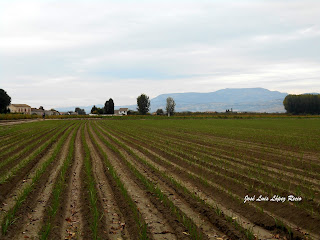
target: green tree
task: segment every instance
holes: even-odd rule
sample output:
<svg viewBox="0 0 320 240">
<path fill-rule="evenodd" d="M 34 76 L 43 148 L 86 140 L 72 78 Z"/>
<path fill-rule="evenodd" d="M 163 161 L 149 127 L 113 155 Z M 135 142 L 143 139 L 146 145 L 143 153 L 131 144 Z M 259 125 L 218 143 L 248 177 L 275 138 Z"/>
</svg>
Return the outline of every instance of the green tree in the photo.
<svg viewBox="0 0 320 240">
<path fill-rule="evenodd" d="M 130 110 L 128 110 L 127 114 L 130 115 L 137 115 L 140 113 L 138 111 Z"/>
<path fill-rule="evenodd" d="M 312 94 L 292 95 L 291 94 L 286 96 L 283 102 L 285 108 L 287 112 L 287 113 L 298 114 L 320 114 L 320 94 Z"/>
<path fill-rule="evenodd" d="M 81 108 L 77 107 L 75 108 L 75 112 L 76 112 L 80 115 L 86 115 L 86 113 L 84 109 L 79 109 Z"/>
<path fill-rule="evenodd" d="M 97 114 L 98 112 L 98 108 L 94 105 L 91 110 L 91 114 Z"/>
<path fill-rule="evenodd" d="M 164 115 L 164 113 L 163 109 L 157 109 L 156 114 L 159 115 Z"/>
<path fill-rule="evenodd" d="M 11 101 L 11 97 L 2 89 L 0 89 L 0 113 L 7 113 L 11 111 L 6 108 L 10 105 Z"/>
<path fill-rule="evenodd" d="M 104 108 L 97 108 L 97 113 L 99 114 L 103 114 L 104 112 Z"/>
<path fill-rule="evenodd" d="M 166 100 L 166 111 L 168 116 L 173 115 L 175 111 L 175 107 L 176 105 L 174 99 L 172 97 L 168 97 Z"/>
<path fill-rule="evenodd" d="M 140 114 L 145 115 L 149 112 L 150 108 L 150 101 L 148 96 L 144 94 L 140 94 L 142 95 L 138 96 L 137 101 L 137 107 L 138 105 L 137 109 Z"/>
<path fill-rule="evenodd" d="M 114 103 L 112 98 L 109 99 L 109 100 L 105 102 L 104 111 L 105 114 L 114 114 Z"/>
</svg>

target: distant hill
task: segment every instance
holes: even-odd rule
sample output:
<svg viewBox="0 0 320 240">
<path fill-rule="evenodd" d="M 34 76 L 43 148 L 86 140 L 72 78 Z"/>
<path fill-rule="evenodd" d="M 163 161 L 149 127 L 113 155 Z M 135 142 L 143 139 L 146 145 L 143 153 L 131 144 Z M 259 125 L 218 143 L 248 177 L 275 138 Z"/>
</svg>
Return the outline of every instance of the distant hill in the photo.
<svg viewBox="0 0 320 240">
<path fill-rule="evenodd" d="M 151 112 L 155 111 L 159 108 L 165 108 L 166 98 L 170 96 L 176 101 L 176 111 L 216 111 L 221 112 L 231 108 L 235 111 L 243 111 L 266 112 L 285 112 L 282 101 L 289 94 L 276 91 L 272 91 L 262 88 L 228 88 L 213 92 L 205 93 L 197 93 L 193 92 L 187 93 L 182 93 L 162 94 L 151 100 Z"/>
<path fill-rule="evenodd" d="M 172 97 L 176 103 L 176 112 L 187 111 L 212 111 L 223 112 L 227 109 L 232 109 L 234 111 L 267 112 L 285 112 L 283 105 L 283 100 L 289 93 L 283 93 L 262 88 L 228 88 L 226 89 L 222 89 L 214 92 L 204 93 L 191 92 L 185 93 L 178 93 L 162 94 L 150 100 L 151 102 L 151 112 L 155 112 L 159 108 L 165 110 L 166 100 L 167 97 Z M 128 105 L 124 106 L 115 106 L 115 109 L 122 107 L 126 107 L 132 110 L 136 110 L 136 105 Z M 72 107 L 64 108 L 57 108 L 58 111 L 65 111 L 74 110 L 76 106 Z M 80 108 L 84 108 L 88 114 L 89 113 L 93 105 L 89 106 L 79 106 Z M 100 104 L 96 104 L 97 107 L 104 107 Z"/>
</svg>

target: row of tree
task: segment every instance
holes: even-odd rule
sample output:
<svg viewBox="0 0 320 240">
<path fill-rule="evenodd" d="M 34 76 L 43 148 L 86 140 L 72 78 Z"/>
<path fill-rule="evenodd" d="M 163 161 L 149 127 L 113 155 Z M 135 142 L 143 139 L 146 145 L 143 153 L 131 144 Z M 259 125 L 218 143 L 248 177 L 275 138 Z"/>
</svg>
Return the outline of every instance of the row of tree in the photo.
<svg viewBox="0 0 320 240">
<path fill-rule="evenodd" d="M 150 109 L 150 101 L 148 96 L 144 94 L 141 94 L 137 99 L 137 109 L 139 113 L 140 114 L 144 115 L 148 113 Z M 176 105 L 174 100 L 172 97 L 168 97 L 166 100 L 166 114 L 169 116 L 174 114 Z M 158 109 L 156 112 L 157 115 L 163 115 L 165 114 L 163 110 L 162 109 Z"/>
<path fill-rule="evenodd" d="M 105 102 L 105 104 L 103 108 L 96 107 L 95 105 L 92 107 L 91 112 L 93 114 L 114 114 L 114 102 L 112 98 L 109 99 L 109 100 Z"/>
<path fill-rule="evenodd" d="M 150 101 L 149 97 L 145 94 L 141 94 L 141 95 L 137 97 L 137 112 L 131 111 L 128 112 L 128 114 L 137 114 L 146 115 L 150 110 Z M 114 114 L 114 102 L 112 98 L 109 99 L 109 100 L 105 102 L 105 104 L 103 108 L 96 107 L 95 105 L 92 107 L 91 112 L 93 114 Z M 168 97 L 166 101 L 166 114 L 169 116 L 174 114 L 175 110 L 175 102 L 172 97 Z M 163 110 L 159 109 L 156 111 L 157 115 L 163 115 L 165 114 Z"/>
<path fill-rule="evenodd" d="M 320 94 L 311 94 L 295 95 L 291 95 L 291 94 L 286 96 L 283 102 L 285 108 L 287 112 L 287 113 L 298 114 L 320 114 Z"/>
<path fill-rule="evenodd" d="M 78 107 L 76 107 L 75 110 L 76 113 L 77 111 L 78 115 L 86 115 L 86 114 L 85 110 Z"/>
</svg>

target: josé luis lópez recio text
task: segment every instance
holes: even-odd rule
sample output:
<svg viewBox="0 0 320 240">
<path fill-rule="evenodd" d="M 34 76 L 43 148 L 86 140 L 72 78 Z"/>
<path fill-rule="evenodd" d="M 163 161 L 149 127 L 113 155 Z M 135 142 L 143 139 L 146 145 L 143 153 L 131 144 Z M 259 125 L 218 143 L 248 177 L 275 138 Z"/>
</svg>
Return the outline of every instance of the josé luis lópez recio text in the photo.
<svg viewBox="0 0 320 240">
<path fill-rule="evenodd" d="M 283 202 L 287 201 L 294 202 L 300 201 L 303 199 L 299 196 L 297 197 L 293 195 L 288 195 L 287 197 L 283 197 L 278 195 L 273 195 L 272 199 L 267 196 L 258 195 L 260 196 L 256 198 L 255 194 L 254 196 L 252 196 L 246 195 L 244 198 L 244 203 L 249 202 L 254 202 L 252 201 L 261 202 L 269 201 L 272 202 Z"/>
</svg>

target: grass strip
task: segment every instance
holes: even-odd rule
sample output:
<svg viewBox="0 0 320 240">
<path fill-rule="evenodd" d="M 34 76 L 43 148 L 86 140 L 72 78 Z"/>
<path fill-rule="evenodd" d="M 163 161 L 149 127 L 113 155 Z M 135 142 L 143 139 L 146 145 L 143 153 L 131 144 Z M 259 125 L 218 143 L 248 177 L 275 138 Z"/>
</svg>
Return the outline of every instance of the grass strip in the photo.
<svg viewBox="0 0 320 240">
<path fill-rule="evenodd" d="M 49 165 L 55 160 L 61 149 L 66 139 L 73 128 L 70 128 L 64 133 L 62 137 L 58 142 L 58 143 L 49 159 L 44 162 L 36 171 L 31 181 L 24 189 L 21 194 L 17 197 L 15 205 L 8 211 L 3 220 L 1 224 L 1 230 L 3 235 L 7 234 L 8 227 L 13 224 L 16 220 L 15 217 L 16 213 L 26 199 L 37 183 L 42 175 L 46 170 Z"/>
</svg>

